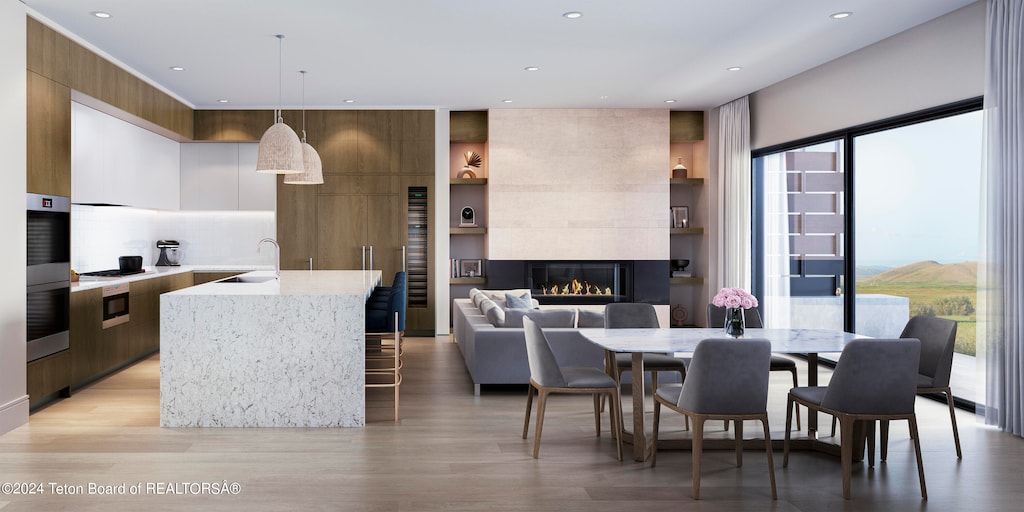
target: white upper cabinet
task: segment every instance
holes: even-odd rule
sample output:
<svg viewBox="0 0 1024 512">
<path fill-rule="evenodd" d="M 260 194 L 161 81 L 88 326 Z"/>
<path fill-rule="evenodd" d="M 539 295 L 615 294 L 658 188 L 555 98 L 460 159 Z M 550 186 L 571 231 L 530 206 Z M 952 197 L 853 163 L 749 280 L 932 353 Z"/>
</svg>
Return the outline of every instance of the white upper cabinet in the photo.
<svg viewBox="0 0 1024 512">
<path fill-rule="evenodd" d="M 276 202 L 276 175 L 255 173 L 258 143 L 228 143 L 199 142 L 181 144 L 181 210 L 274 210 Z"/>
<path fill-rule="evenodd" d="M 179 143 L 81 104 L 72 102 L 72 202 L 88 204 L 109 204 L 158 209 L 176 210 L 179 206 L 179 177 L 180 160 Z"/>
</svg>

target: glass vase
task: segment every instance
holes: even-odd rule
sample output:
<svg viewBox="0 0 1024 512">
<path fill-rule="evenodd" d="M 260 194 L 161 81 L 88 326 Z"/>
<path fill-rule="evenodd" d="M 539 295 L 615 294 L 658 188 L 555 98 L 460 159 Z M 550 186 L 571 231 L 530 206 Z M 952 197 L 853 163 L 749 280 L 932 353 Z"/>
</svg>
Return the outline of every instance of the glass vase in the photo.
<svg viewBox="0 0 1024 512">
<path fill-rule="evenodd" d="M 745 329 L 745 320 L 743 308 L 727 308 L 725 312 L 725 328 L 726 334 L 736 338 L 743 336 Z"/>
</svg>

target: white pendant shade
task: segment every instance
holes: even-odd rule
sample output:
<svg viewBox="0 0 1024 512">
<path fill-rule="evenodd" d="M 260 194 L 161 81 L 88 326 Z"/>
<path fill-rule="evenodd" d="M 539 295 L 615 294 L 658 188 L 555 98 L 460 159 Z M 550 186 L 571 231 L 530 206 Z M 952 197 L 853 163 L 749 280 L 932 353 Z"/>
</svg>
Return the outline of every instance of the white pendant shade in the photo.
<svg viewBox="0 0 1024 512">
<path fill-rule="evenodd" d="M 260 173 L 281 174 L 296 174 L 304 172 L 302 145 L 296 133 L 286 124 L 278 119 L 263 135 L 258 146 L 258 158 L 256 171 Z"/>
<path fill-rule="evenodd" d="M 304 172 L 299 174 L 290 174 L 285 176 L 284 183 L 289 184 L 300 184 L 304 185 L 323 184 L 322 162 L 318 154 L 312 146 L 307 143 L 301 143 L 303 156 Z"/>
</svg>

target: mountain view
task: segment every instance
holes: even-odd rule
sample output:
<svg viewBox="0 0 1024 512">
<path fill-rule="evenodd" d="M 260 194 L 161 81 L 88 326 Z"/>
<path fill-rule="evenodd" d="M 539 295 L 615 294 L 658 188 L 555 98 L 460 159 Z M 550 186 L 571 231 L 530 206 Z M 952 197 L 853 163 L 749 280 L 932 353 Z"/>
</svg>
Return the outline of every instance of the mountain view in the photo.
<svg viewBox="0 0 1024 512">
<path fill-rule="evenodd" d="M 933 261 L 922 261 L 894 268 L 868 267 L 858 268 L 856 290 L 857 294 L 884 294 L 910 298 L 910 314 L 936 316 L 958 321 L 956 352 L 975 356 L 976 351 L 975 338 L 977 291 L 977 262 L 967 262 L 944 264 Z"/>
</svg>

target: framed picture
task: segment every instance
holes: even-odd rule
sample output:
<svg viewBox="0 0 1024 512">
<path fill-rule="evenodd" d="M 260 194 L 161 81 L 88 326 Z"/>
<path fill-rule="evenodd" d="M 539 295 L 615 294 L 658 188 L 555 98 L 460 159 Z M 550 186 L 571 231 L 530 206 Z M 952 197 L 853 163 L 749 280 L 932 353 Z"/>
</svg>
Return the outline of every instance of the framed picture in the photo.
<svg viewBox="0 0 1024 512">
<path fill-rule="evenodd" d="M 460 277 L 478 277 L 482 276 L 482 260 L 478 259 L 474 260 L 460 260 Z"/>
<path fill-rule="evenodd" d="M 677 228 L 689 228 L 688 206 L 676 206 L 671 208 L 671 217 L 672 227 Z"/>
</svg>

